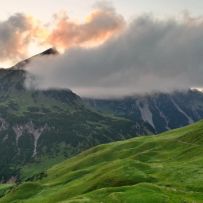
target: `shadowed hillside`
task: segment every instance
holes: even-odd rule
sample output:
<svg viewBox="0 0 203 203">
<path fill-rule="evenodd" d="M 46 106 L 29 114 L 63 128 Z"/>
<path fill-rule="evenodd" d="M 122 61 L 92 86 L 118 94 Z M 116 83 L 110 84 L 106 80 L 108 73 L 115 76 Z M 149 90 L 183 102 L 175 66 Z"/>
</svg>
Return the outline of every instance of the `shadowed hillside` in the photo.
<svg viewBox="0 0 203 203">
<path fill-rule="evenodd" d="M 112 115 L 125 117 L 135 122 L 144 122 L 151 126 L 156 133 L 160 133 L 168 130 L 177 128 L 185 126 L 193 123 L 203 119 L 203 92 L 193 89 L 194 90 L 176 91 L 168 93 L 161 92 L 139 95 L 131 96 L 122 98 L 112 99 L 84 99 L 87 104 L 98 111 L 107 113 Z"/>
</svg>

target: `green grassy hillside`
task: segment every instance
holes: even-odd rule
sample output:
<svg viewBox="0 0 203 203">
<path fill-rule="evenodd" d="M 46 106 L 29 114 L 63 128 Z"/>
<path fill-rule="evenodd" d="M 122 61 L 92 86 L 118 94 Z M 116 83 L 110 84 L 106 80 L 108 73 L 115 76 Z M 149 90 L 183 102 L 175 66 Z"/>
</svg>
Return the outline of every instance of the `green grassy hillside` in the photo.
<svg viewBox="0 0 203 203">
<path fill-rule="evenodd" d="M 203 202 L 203 120 L 193 125 L 161 134 L 157 136 L 140 137 L 127 140 L 99 146 L 86 151 L 71 159 L 56 165 L 42 175 L 40 179 L 30 182 L 23 183 L 13 189 L 0 199 L 0 203 L 19 203 L 39 203 L 37 202 L 50 203 L 58 202 L 65 203 L 74 203 L 78 202 L 85 203 L 109 203 L 113 202 L 146 203 L 154 203 L 171 202 L 175 203 L 188 202 Z"/>
</svg>

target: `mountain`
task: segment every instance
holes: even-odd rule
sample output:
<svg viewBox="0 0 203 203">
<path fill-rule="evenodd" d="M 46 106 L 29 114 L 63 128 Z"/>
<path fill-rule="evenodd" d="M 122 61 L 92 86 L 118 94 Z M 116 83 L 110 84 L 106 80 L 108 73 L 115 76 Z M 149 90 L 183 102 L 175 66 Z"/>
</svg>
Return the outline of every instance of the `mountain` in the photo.
<svg viewBox="0 0 203 203">
<path fill-rule="evenodd" d="M 103 143 L 110 142 L 116 140 L 122 140 L 134 136 L 150 132 L 150 126 L 145 124 L 137 124 L 127 119 L 103 114 L 86 107 L 82 99 L 70 90 L 64 89 L 36 90 L 29 90 L 25 88 L 24 84 L 27 73 L 24 64 L 29 62 L 32 59 L 29 59 L 9 69 L 0 69 L 0 182 L 10 181 L 19 181 L 23 173 L 24 178 L 34 175 L 35 171 L 29 172 L 26 177 L 22 171 L 26 170 L 26 165 L 29 163 L 43 164 L 43 168 L 35 167 L 37 173 L 41 170 L 48 167 L 53 164 L 93 146 Z M 49 54 L 53 54 L 53 51 L 48 50 L 37 56 L 38 57 Z"/>
<path fill-rule="evenodd" d="M 23 69 L 27 65 L 33 60 L 40 57 L 45 56 L 52 56 L 57 55 L 60 53 L 54 48 L 50 48 L 46 50 L 39 54 L 33 56 L 18 63 L 11 67 L 11 69 Z"/>
<path fill-rule="evenodd" d="M 87 104 L 92 108 L 101 112 L 110 114 L 112 115 L 124 117 L 133 121 L 137 123 L 145 123 L 151 126 L 156 134 L 167 130 L 176 128 L 188 125 L 197 121 L 203 118 L 203 94 L 201 91 L 193 90 L 189 90 L 187 91 L 176 91 L 172 93 L 158 93 L 143 95 L 138 95 L 117 99 L 84 99 Z"/>
<path fill-rule="evenodd" d="M 84 152 L 74 157 L 54 166 L 39 176 L 34 180 L 29 182 L 25 182 L 17 186 L 5 185 L 8 189 L 6 195 L 0 199 L 0 203 L 16 203 L 20 202 L 27 203 L 36 203 L 40 202 L 49 203 L 63 202 L 70 203 L 76 202 L 91 203 L 109 202 L 113 203 L 124 202 L 128 203 L 141 202 L 148 203 L 155 202 L 178 203 L 182 202 L 193 203 L 191 202 L 199 203 L 203 202 L 203 170 L 202 166 L 203 160 L 203 121 L 180 129 L 174 130 L 155 136 L 145 136 L 98 146 Z"/>
</svg>

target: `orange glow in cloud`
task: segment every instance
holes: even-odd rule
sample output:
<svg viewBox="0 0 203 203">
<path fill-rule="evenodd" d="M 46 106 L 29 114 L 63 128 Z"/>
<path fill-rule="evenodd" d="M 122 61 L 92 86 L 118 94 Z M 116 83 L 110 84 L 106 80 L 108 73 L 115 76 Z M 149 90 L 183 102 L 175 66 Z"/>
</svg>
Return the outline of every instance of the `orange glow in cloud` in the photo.
<svg viewBox="0 0 203 203">
<path fill-rule="evenodd" d="M 111 37 L 117 35 L 122 30 L 125 25 L 125 22 L 122 16 L 118 15 L 113 9 L 103 8 L 97 8 L 87 17 L 85 21 L 80 23 L 73 21 L 69 18 L 65 12 L 62 12 L 54 16 L 54 19 L 52 24 L 43 25 L 40 21 L 31 16 L 23 15 L 25 14 L 17 14 L 11 17 L 6 21 L 0 23 L 0 45 L 4 51 L 0 52 L 0 57 L 1 61 L 10 61 L 14 62 L 27 57 L 28 54 L 32 47 L 40 47 L 48 47 L 52 46 L 58 49 L 63 51 L 72 47 L 77 46 L 90 47 L 99 45 Z M 5 32 L 9 36 L 4 41 L 3 36 Z M 35 52 L 37 53 L 37 49 Z"/>
<path fill-rule="evenodd" d="M 56 25 L 53 29 L 49 37 L 47 42 L 52 45 L 60 48 L 65 49 L 69 48 L 73 46 L 94 46 L 102 43 L 112 36 L 119 33 L 124 27 L 125 23 L 122 17 L 111 11 L 96 10 L 89 15 L 84 23 L 79 24 L 72 21 L 65 15 L 61 16 L 56 19 Z"/>
</svg>

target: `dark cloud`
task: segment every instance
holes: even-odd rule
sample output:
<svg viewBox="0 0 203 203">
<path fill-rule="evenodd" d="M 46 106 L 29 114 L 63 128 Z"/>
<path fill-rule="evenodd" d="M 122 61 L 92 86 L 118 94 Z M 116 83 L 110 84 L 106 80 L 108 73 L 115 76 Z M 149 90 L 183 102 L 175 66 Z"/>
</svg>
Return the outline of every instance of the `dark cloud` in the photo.
<svg viewBox="0 0 203 203">
<path fill-rule="evenodd" d="M 113 38 L 101 46 L 89 49 L 81 48 L 76 48 L 70 49 L 62 55 L 48 60 L 40 59 L 30 64 L 28 70 L 38 78 L 38 88 L 62 87 L 70 88 L 76 91 L 80 94 L 88 96 L 102 96 L 123 95 L 136 92 L 143 92 L 155 90 L 169 90 L 179 88 L 185 88 L 197 86 L 203 86 L 203 22 L 199 17 L 198 20 L 187 18 L 181 21 L 177 21 L 173 19 L 169 20 L 157 20 L 150 16 L 143 16 L 134 20 L 121 35 Z M 29 79 L 27 83 L 29 86 Z"/>
</svg>

